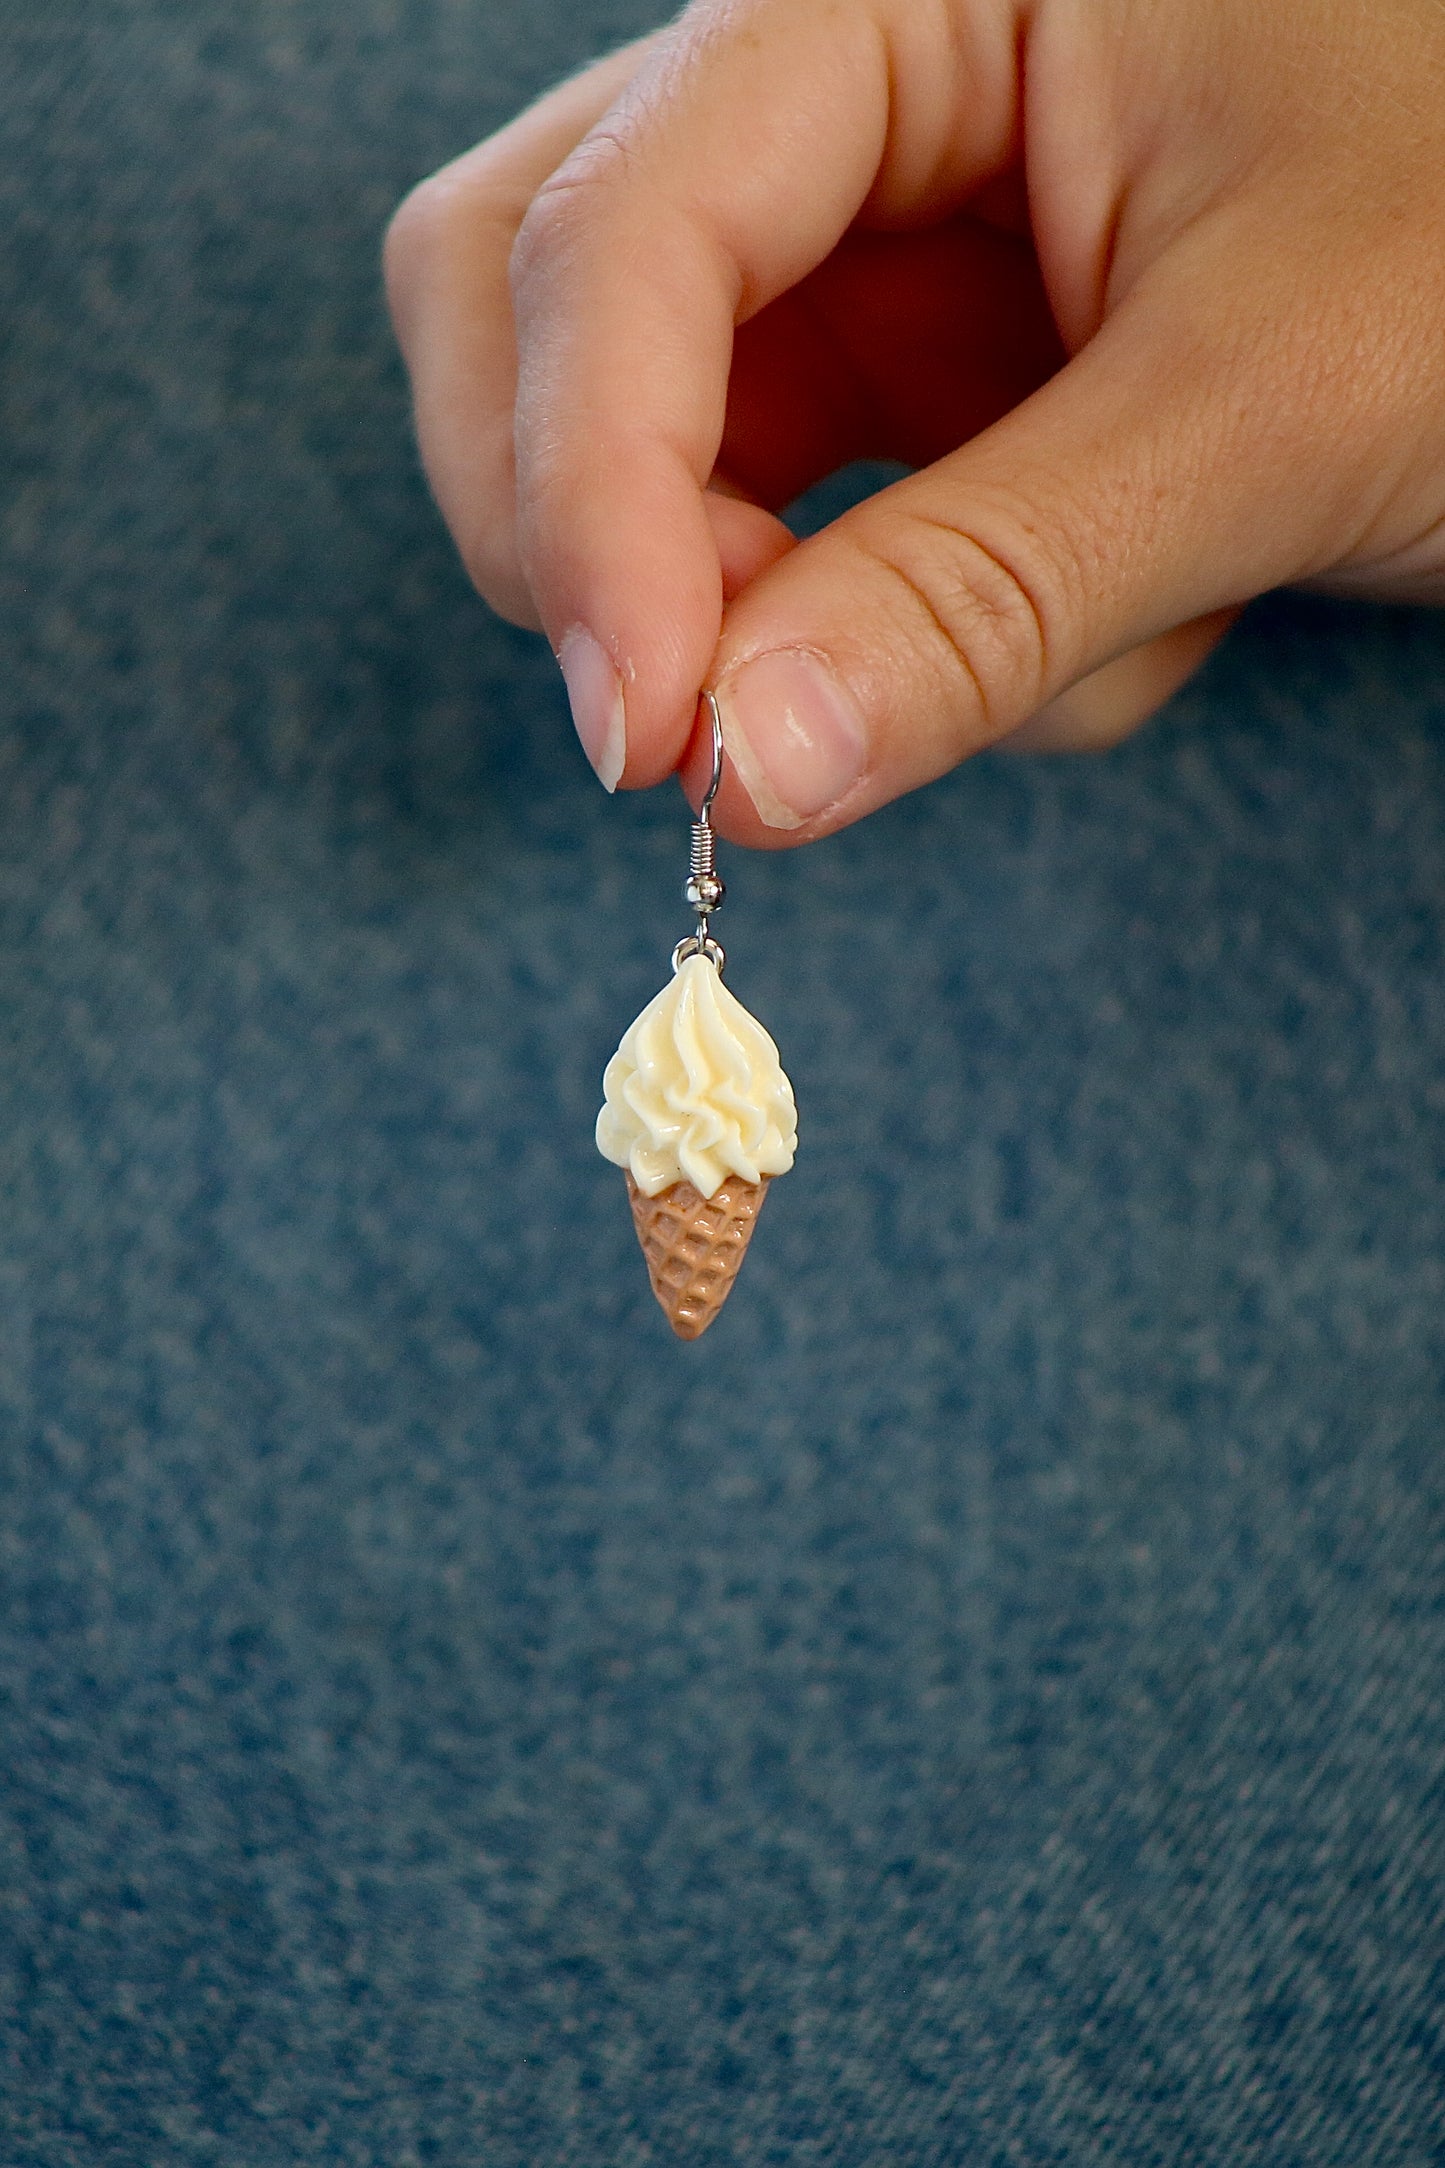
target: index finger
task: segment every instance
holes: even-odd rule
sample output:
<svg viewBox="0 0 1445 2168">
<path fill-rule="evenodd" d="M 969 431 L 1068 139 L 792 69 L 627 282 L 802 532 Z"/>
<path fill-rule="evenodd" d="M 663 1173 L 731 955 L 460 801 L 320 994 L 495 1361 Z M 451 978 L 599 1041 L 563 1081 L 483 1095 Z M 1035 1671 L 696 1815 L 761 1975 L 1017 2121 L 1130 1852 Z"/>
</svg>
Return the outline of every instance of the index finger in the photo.
<svg viewBox="0 0 1445 2168">
<path fill-rule="evenodd" d="M 515 550 L 513 422 L 516 386 L 516 361 L 507 267 L 519 226 L 536 191 L 618 96 L 658 37 L 652 32 L 564 81 L 487 139 L 427 177 L 408 194 L 389 222 L 384 253 L 387 298 L 411 381 L 418 447 L 432 490 L 472 577 L 484 595 L 514 621 L 538 627 L 535 606 L 517 567 Z"/>
<path fill-rule="evenodd" d="M 865 206 L 882 221 L 962 196 L 1005 164 L 1015 135 L 1015 4 L 1002 0 L 967 11 L 954 54 L 970 95 L 960 102 L 955 83 L 900 112 L 898 82 L 937 84 L 937 68 L 898 67 L 898 47 L 909 39 L 910 0 L 878 0 L 827 11 L 814 0 L 706 0 L 666 33 L 617 101 L 537 193 L 511 256 L 519 371 L 515 428 L 518 553 L 544 628 L 563 662 L 582 740 L 629 786 L 657 782 L 679 764 L 721 627 L 722 589 L 714 531 L 703 496 L 721 442 L 734 328 L 821 263 Z M 961 102 L 972 120 L 961 141 L 954 114 Z"/>
</svg>

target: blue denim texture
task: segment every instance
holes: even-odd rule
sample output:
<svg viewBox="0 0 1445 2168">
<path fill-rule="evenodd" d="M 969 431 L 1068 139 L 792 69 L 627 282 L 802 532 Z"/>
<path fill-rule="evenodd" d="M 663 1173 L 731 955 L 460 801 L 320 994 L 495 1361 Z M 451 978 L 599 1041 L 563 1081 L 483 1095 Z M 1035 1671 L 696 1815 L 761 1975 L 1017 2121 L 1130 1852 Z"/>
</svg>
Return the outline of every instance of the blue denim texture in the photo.
<svg viewBox="0 0 1445 2168">
<path fill-rule="evenodd" d="M 723 2164 L 1353 2168 L 1444 2160 L 1445 1580 L 1445 631 L 1438 616 L 1269 599 L 1154 729 L 1102 761 L 1027 765 L 992 756 L 808 853 L 726 859 L 731 984 L 773 1029 L 797 1084 L 804 1139 L 723 1319 L 696 1347 L 674 1345 L 648 1290 L 619 1177 L 590 1141 L 602 1064 L 682 932 L 683 807 L 672 790 L 607 802 L 575 748 L 551 657 L 472 598 L 420 482 L 376 273 L 379 229 L 403 188 L 590 52 L 652 18 L 595 1 L 100 0 L 0 16 L 0 322 L 5 360 L 0 683 L 0 2158 L 8 2167 L 723 2168 Z"/>
</svg>

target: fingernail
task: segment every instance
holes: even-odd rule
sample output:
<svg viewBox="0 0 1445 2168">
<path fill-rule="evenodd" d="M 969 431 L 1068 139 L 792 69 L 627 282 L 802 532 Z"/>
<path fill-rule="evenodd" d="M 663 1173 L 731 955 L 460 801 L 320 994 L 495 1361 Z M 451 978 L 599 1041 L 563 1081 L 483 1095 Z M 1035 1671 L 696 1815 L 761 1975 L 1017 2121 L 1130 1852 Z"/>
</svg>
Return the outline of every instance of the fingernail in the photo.
<svg viewBox="0 0 1445 2168">
<path fill-rule="evenodd" d="M 604 648 L 587 629 L 578 624 L 565 633 L 557 651 L 579 740 L 606 791 L 614 793 L 626 762 L 626 724 L 622 680 Z"/>
<path fill-rule="evenodd" d="M 770 652 L 745 663 L 716 688 L 726 743 L 739 776 L 762 821 L 771 828 L 794 828 L 835 804 L 863 774 L 867 755 L 866 729 L 852 699 L 823 663 L 805 651 L 787 649 Z"/>
</svg>

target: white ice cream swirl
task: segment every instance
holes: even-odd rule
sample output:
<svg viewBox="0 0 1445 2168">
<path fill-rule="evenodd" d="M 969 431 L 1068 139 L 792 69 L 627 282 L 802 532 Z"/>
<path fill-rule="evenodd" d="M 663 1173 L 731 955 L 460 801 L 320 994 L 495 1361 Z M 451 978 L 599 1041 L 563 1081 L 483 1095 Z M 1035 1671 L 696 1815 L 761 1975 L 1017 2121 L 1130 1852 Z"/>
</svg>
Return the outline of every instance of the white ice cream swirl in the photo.
<svg viewBox="0 0 1445 2168">
<path fill-rule="evenodd" d="M 752 1182 L 790 1170 L 796 1145 L 796 1111 L 792 1090 L 771 1037 L 724 986 L 713 963 L 696 954 L 683 962 L 672 980 L 631 1024 L 604 1073 L 605 1103 L 596 1122 L 596 1142 L 604 1158 L 629 1169 L 639 1189 L 650 1198 L 684 1178 L 706 1199 L 731 1175 Z"/>
</svg>

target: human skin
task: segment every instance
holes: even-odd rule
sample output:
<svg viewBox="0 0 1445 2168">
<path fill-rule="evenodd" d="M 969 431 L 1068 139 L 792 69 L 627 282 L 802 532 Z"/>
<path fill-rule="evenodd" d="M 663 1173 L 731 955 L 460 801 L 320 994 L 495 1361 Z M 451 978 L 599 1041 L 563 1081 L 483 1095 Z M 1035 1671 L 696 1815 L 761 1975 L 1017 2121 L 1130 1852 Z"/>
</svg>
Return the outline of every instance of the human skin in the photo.
<svg viewBox="0 0 1445 2168">
<path fill-rule="evenodd" d="M 581 739 L 607 785 L 650 786 L 678 769 L 696 797 L 708 765 L 699 689 L 716 687 L 730 756 L 713 817 L 727 835 L 754 846 L 790 845 L 832 832 L 992 743 L 1084 749 L 1124 737 L 1190 674 L 1250 597 L 1283 584 L 1423 604 L 1445 600 L 1445 9 L 1435 0 L 695 0 L 674 23 L 577 75 L 407 197 L 386 239 L 387 289 L 413 383 L 420 451 L 440 506 L 480 592 L 508 619 L 543 630 L 565 667 Z M 810 482 L 858 456 L 896 457 L 917 470 L 798 544 L 775 514 Z"/>
</svg>

